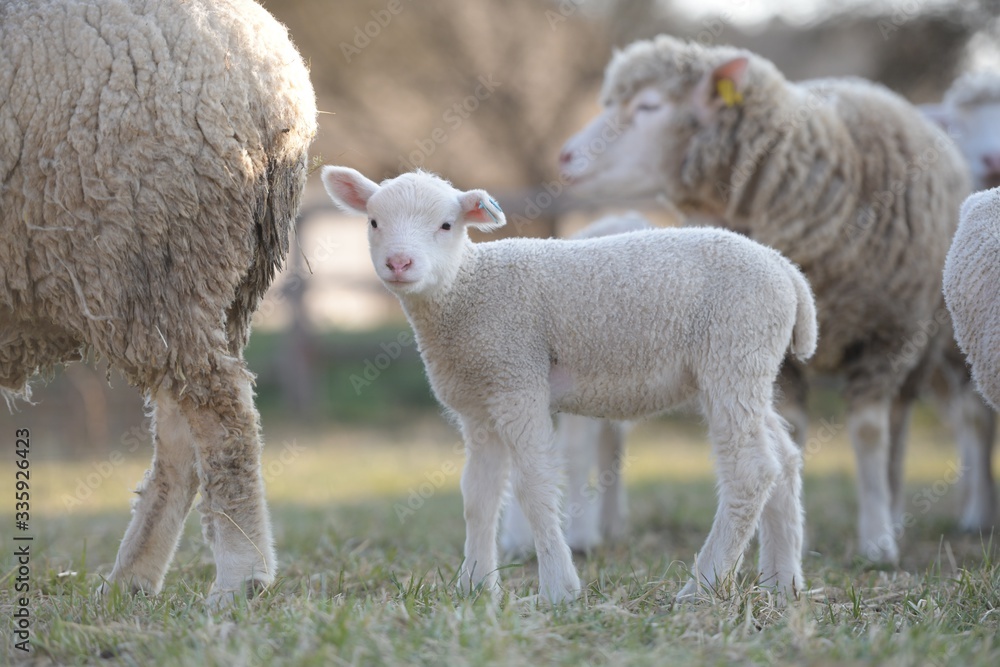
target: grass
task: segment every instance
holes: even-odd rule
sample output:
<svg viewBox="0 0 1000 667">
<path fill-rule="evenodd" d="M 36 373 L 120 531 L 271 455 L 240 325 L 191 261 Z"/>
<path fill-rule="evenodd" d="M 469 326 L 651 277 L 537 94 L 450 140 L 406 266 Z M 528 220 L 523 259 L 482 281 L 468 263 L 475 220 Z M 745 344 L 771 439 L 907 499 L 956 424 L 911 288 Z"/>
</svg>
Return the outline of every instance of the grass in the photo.
<svg viewBox="0 0 1000 667">
<path fill-rule="evenodd" d="M 265 470 L 281 564 L 279 581 L 259 598 L 222 612 L 209 612 L 202 603 L 214 573 L 210 553 L 200 538 L 197 515 L 190 517 L 163 592 L 154 597 L 96 599 L 90 594 L 110 568 L 127 520 L 128 492 L 149 462 L 131 457 L 103 469 L 101 463 L 40 460 L 32 464 L 32 660 L 38 664 L 227 665 L 734 664 L 799 665 L 870 664 L 995 665 L 1000 663 L 1000 548 L 988 538 L 955 531 L 956 490 L 941 483 L 953 454 L 936 425 L 918 420 L 907 472 L 909 498 L 933 490 L 932 506 L 910 504 L 917 523 L 904 536 L 901 570 L 872 570 L 854 559 L 855 500 L 850 447 L 840 430 L 811 451 L 806 466 L 806 500 L 810 550 L 803 561 L 811 595 L 781 609 L 746 576 L 721 598 L 678 606 L 673 602 L 714 515 L 714 478 L 700 425 L 686 420 L 662 420 L 639 425 L 629 443 L 630 532 L 627 540 L 576 559 L 587 590 L 583 601 L 554 608 L 538 604 L 535 560 L 509 565 L 502 573 L 507 596 L 497 609 L 480 596 L 459 596 L 452 585 L 461 560 L 463 530 L 458 482 L 462 458 L 456 434 L 439 420 L 427 418 L 400 430 L 354 426 L 303 433 L 269 430 Z M 11 514 L 0 514 L 0 614 L 8 624 L 14 610 Z M 23 661 L 6 626 L 0 662 Z M 14 475 L 9 458 L 0 469 L 5 489 Z M 400 522 L 397 511 L 409 502 L 415 510 Z"/>
</svg>

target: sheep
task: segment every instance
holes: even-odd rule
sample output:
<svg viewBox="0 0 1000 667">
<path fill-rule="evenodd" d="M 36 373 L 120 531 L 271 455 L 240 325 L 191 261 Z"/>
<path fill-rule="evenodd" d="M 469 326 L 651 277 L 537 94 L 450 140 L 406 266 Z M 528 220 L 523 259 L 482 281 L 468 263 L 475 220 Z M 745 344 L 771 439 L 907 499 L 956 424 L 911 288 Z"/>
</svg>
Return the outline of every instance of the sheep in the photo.
<svg viewBox="0 0 1000 667">
<path fill-rule="evenodd" d="M 976 392 L 964 357 L 957 344 L 951 344 L 945 350 L 946 359 L 933 378 L 931 396 L 949 417 L 961 454 L 961 482 L 962 508 L 960 524 L 964 529 L 988 531 L 995 524 L 997 517 L 997 497 L 992 471 L 992 452 L 996 431 L 996 415 Z M 921 105 L 921 111 L 944 129 L 955 142 L 970 168 L 974 190 L 984 190 L 1000 185 L 1000 90 L 1000 73 L 986 71 L 967 73 L 958 78 L 945 94 L 941 104 Z"/>
<path fill-rule="evenodd" d="M 463 435 L 467 458 L 461 481 L 466 527 L 465 557 L 459 580 L 464 591 L 480 585 L 498 595 L 497 526 L 508 475 L 513 470 L 513 489 L 531 525 L 538 557 L 540 594 L 555 603 L 576 598 L 581 584 L 559 523 L 559 454 L 554 445 L 552 413 L 559 412 L 626 421 L 697 400 L 708 421 L 719 473 L 719 506 L 714 523 L 681 598 L 720 585 L 735 570 L 756 526 L 760 524 L 760 581 L 790 597 L 801 589 L 801 457 L 772 404 L 773 383 L 786 350 L 805 360 L 816 346 L 815 311 L 809 285 L 798 270 L 776 252 L 730 232 L 709 229 L 655 230 L 579 241 L 518 238 L 472 244 L 467 228 L 492 229 L 505 224 L 504 214 L 484 190 L 460 191 L 431 173 L 406 173 L 378 185 L 351 168 L 326 166 L 321 175 L 330 198 L 344 210 L 368 215 L 370 254 L 379 279 L 398 298 L 414 332 L 434 395 L 455 419 Z"/>
<path fill-rule="evenodd" d="M 969 190 L 969 176 L 959 154 L 947 137 L 905 100 L 876 84 L 858 79 L 829 79 L 790 83 L 771 62 L 751 52 L 725 46 L 705 47 L 663 35 L 625 47 L 608 64 L 601 95 L 605 111 L 566 143 L 560 157 L 565 182 L 594 196 L 639 197 L 664 196 L 684 214 L 704 217 L 782 252 L 802 269 L 815 290 L 820 321 L 820 343 L 810 369 L 842 376 L 848 413 L 846 427 L 856 455 L 859 483 L 859 552 L 872 561 L 897 563 L 902 510 L 902 456 L 909 411 L 929 366 L 945 343 L 948 316 L 941 296 L 940 275 L 961 200 Z M 796 440 L 804 446 L 806 427 L 804 366 L 792 360 L 781 369 L 782 413 L 791 421 Z"/>
<path fill-rule="evenodd" d="M 947 305 L 953 319 L 956 338 L 969 360 L 976 383 L 983 395 L 996 410 L 1000 410 L 1000 300 L 998 288 L 1000 284 L 1000 187 L 974 193 L 964 203 L 961 209 L 959 227 L 948 254 L 944 271 L 944 293 Z"/>
<path fill-rule="evenodd" d="M 625 528 L 627 500 L 621 474 L 624 463 L 624 440 L 629 424 L 562 413 L 557 419 L 556 438 L 557 446 L 566 458 L 567 488 L 565 527 L 567 542 L 573 551 L 587 552 L 606 540 L 613 541 L 622 537 Z M 533 541 L 530 526 L 516 499 L 512 497 L 503 514 L 500 539 L 501 550 L 509 555 L 521 556 L 532 551 Z M 631 211 L 623 215 L 610 215 L 600 219 L 570 237 L 574 239 L 596 238 L 616 234 L 652 229 L 652 225 L 640 214 Z M 597 468 L 597 485 L 591 488 L 590 475 Z"/>
<path fill-rule="evenodd" d="M 30 399 L 29 380 L 37 373 L 48 374 L 55 365 L 99 355 L 143 393 L 152 414 L 154 457 L 133 504 L 132 516 L 111 572 L 99 590 L 105 593 L 117 584 L 132 592 L 158 593 L 199 487 L 203 532 L 214 554 L 216 576 L 207 602 L 221 604 L 268 586 L 275 577 L 275 554 L 260 468 L 261 440 L 250 375 L 242 355 L 253 313 L 287 252 L 289 227 L 296 215 L 307 169 L 307 149 L 316 131 L 315 99 L 307 69 L 282 25 L 251 0 L 4 0 L 0 5 L 0 230 L 0 382 L 6 400 Z"/>
</svg>

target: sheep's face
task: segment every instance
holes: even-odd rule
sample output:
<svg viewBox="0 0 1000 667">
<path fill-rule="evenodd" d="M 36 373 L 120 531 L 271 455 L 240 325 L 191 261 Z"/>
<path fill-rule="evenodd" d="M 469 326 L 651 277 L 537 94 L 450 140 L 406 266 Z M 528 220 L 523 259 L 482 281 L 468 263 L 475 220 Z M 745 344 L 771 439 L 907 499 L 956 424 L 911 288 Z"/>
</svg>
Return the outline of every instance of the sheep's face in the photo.
<svg viewBox="0 0 1000 667">
<path fill-rule="evenodd" d="M 943 107 L 927 113 L 945 129 L 955 142 L 968 162 L 977 190 L 1000 186 L 1000 101 L 992 101 L 953 108 Z"/>
<path fill-rule="evenodd" d="M 649 85 L 627 100 L 607 102 L 604 111 L 586 127 L 567 142 L 560 156 L 563 178 L 573 185 L 587 189 L 588 194 L 597 197 L 611 197 L 638 198 L 654 195 L 662 190 L 663 184 L 661 140 L 675 116 L 675 108 L 660 89 Z"/>
<path fill-rule="evenodd" d="M 447 182 L 429 173 L 413 172 L 376 184 L 353 169 L 327 166 L 323 171 L 324 184 L 333 201 L 344 210 L 366 214 L 370 253 L 377 274 L 388 289 L 399 296 L 421 294 L 429 295 L 442 287 L 447 287 L 455 277 L 468 241 L 467 226 L 490 229 L 504 225 L 504 214 L 484 190 L 458 191 Z"/>
<path fill-rule="evenodd" d="M 748 57 L 735 55 L 714 67 L 697 72 L 692 69 L 668 69 L 645 83 L 630 87 L 615 85 L 614 78 L 622 65 L 614 60 L 609 68 L 609 80 L 606 84 L 605 111 L 580 132 L 568 140 L 560 157 L 563 178 L 595 197 L 649 198 L 664 194 L 674 200 L 688 198 L 684 189 L 696 185 L 687 173 L 693 143 L 701 133 L 713 134 L 723 114 L 734 114 L 730 108 L 742 104 L 747 82 Z"/>
</svg>

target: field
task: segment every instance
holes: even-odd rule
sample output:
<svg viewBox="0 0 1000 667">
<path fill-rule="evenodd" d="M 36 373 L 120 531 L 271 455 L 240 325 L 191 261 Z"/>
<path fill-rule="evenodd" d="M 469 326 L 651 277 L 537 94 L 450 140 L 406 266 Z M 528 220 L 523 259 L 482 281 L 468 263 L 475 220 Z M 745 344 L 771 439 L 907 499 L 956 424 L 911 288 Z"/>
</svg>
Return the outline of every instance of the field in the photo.
<svg viewBox="0 0 1000 667">
<path fill-rule="evenodd" d="M 311 433 L 269 430 L 265 469 L 282 570 L 277 584 L 260 598 L 227 611 L 209 612 L 202 602 L 213 574 L 209 550 L 201 540 L 197 516 L 191 516 L 162 594 L 151 598 L 114 595 L 102 602 L 90 594 L 110 568 L 127 520 L 128 493 L 149 462 L 140 456 L 103 461 L 36 460 L 32 464 L 31 655 L 15 650 L 12 625 L 4 628 L 3 662 L 30 660 L 36 664 L 211 665 L 674 664 L 886 664 L 995 665 L 1000 663 L 1000 549 L 987 537 L 957 533 L 952 519 L 957 501 L 953 452 L 943 429 L 921 412 L 907 468 L 909 512 L 914 524 L 903 537 L 903 564 L 898 571 L 871 570 L 853 558 L 855 502 L 850 448 L 836 419 L 817 425 L 806 458 L 806 496 L 809 550 L 803 561 L 810 591 L 801 600 L 781 609 L 746 576 L 719 597 L 682 605 L 672 603 L 715 512 L 710 454 L 698 421 L 674 418 L 641 424 L 632 434 L 626 475 L 630 492 L 630 531 L 627 541 L 576 559 L 587 587 L 584 600 L 554 609 L 537 601 L 535 561 L 512 564 L 502 572 L 507 595 L 498 608 L 480 596 L 462 597 L 453 589 L 464 539 L 458 481 L 463 458 L 457 436 L 442 419 L 429 415 L 404 427 L 340 426 Z M 12 514 L 0 515 L 3 546 L 0 600 L 6 625 L 15 611 Z M 5 489 L 14 472 L 6 460 L 2 469 Z"/>
</svg>

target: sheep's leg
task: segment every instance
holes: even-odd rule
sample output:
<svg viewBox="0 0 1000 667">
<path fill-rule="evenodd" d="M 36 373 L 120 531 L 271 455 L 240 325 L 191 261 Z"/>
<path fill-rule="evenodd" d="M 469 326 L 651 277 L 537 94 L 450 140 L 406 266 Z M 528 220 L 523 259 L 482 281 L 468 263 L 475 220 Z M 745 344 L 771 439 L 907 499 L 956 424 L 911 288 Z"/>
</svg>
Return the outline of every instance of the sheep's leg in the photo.
<svg viewBox="0 0 1000 667">
<path fill-rule="evenodd" d="M 497 568 L 497 527 L 510 465 L 509 453 L 494 431 L 485 425 L 465 422 L 463 428 L 467 457 L 461 480 L 466 529 L 465 558 L 460 577 L 461 589 L 468 592 L 481 583 L 495 595 L 499 593 L 499 574 Z"/>
<path fill-rule="evenodd" d="M 891 515 L 891 497 L 889 485 L 889 454 L 890 450 L 889 433 L 890 407 L 888 399 L 877 399 L 866 403 L 856 403 L 850 406 L 847 422 L 851 440 L 855 453 L 858 479 L 859 533 L 859 549 L 862 556 L 874 562 L 898 564 L 899 556 Z"/>
<path fill-rule="evenodd" d="M 627 527 L 627 493 L 622 477 L 623 468 L 625 464 L 625 428 L 621 423 L 604 420 L 602 424 L 598 452 L 598 487 L 601 491 L 600 530 L 603 539 L 613 542 L 624 538 Z"/>
<path fill-rule="evenodd" d="M 735 572 L 758 524 L 767 501 L 782 471 L 764 416 L 722 414 L 722 410 L 709 410 L 710 434 L 716 452 L 718 479 L 718 509 L 708 537 L 696 560 L 694 578 L 686 584 L 679 595 L 679 599 L 696 594 L 701 585 L 712 591 L 721 579 L 728 577 Z"/>
<path fill-rule="evenodd" d="M 232 601 L 237 596 L 251 595 L 269 585 L 275 577 L 275 558 L 273 541 L 260 467 L 261 443 L 257 414 L 253 401 L 250 376 L 241 360 L 223 357 L 217 361 L 209 392 L 201 404 L 188 397 L 181 403 L 195 439 L 202 498 L 199 507 L 205 539 L 212 548 L 216 565 L 216 577 L 208 602 L 215 605 Z"/>
<path fill-rule="evenodd" d="M 510 452 L 513 465 L 514 490 L 533 532 L 539 569 L 539 586 L 541 596 L 555 602 L 570 600 L 579 596 L 580 584 L 570 551 L 561 527 L 559 482 L 562 471 L 562 461 L 555 443 L 551 415 L 535 406 L 542 405 L 547 406 L 547 400 L 531 402 L 514 399 L 507 403 L 512 409 L 497 420 L 498 433 Z"/>
<path fill-rule="evenodd" d="M 153 427 L 154 458 L 151 467 L 136 492 L 138 496 L 133 503 L 133 515 L 121 544 L 109 582 L 120 582 L 129 587 L 132 592 L 144 591 L 151 594 L 159 592 L 167 569 L 177 547 L 185 518 L 189 514 L 198 486 L 194 443 L 190 428 L 177 403 L 165 392 L 159 392 L 154 398 Z M 111 589 L 106 582 L 100 590 L 105 593 Z"/>
<path fill-rule="evenodd" d="M 891 516 L 896 526 L 902 526 L 905 507 L 905 499 L 903 491 L 904 483 L 904 469 L 906 442 L 908 437 L 910 417 L 912 412 L 913 398 L 898 395 L 892 402 L 889 417 L 889 463 L 888 472 Z"/>
<path fill-rule="evenodd" d="M 777 380 L 779 401 L 777 406 L 778 412 L 790 425 L 792 439 L 801 448 L 805 446 L 808 435 L 808 414 L 807 410 L 808 386 L 804 370 L 794 361 L 786 359 L 781 368 Z"/>
<path fill-rule="evenodd" d="M 599 502 L 604 491 L 600 484 L 596 489 L 591 486 L 591 474 L 598 464 L 598 452 L 603 443 L 599 441 L 606 421 L 575 415 L 560 415 L 556 435 L 558 449 L 566 462 L 567 480 L 567 493 L 565 509 L 565 530 L 567 542 L 573 551 L 586 552 L 598 546 L 601 540 L 598 523 Z"/>
<path fill-rule="evenodd" d="M 774 488 L 763 510 L 760 526 L 760 584 L 767 586 L 773 586 L 790 598 L 796 597 L 804 584 L 801 568 L 804 514 L 802 503 L 801 453 L 792 441 L 784 425 L 775 413 L 766 419 L 781 471 Z"/>
<path fill-rule="evenodd" d="M 969 378 L 962 385 L 954 390 L 950 399 L 951 421 L 960 454 L 960 481 L 962 485 L 962 508 L 960 518 L 961 529 L 972 531 L 990 530 L 997 520 L 997 500 L 992 471 L 993 444 L 996 431 L 996 415 L 975 391 Z"/>
</svg>

